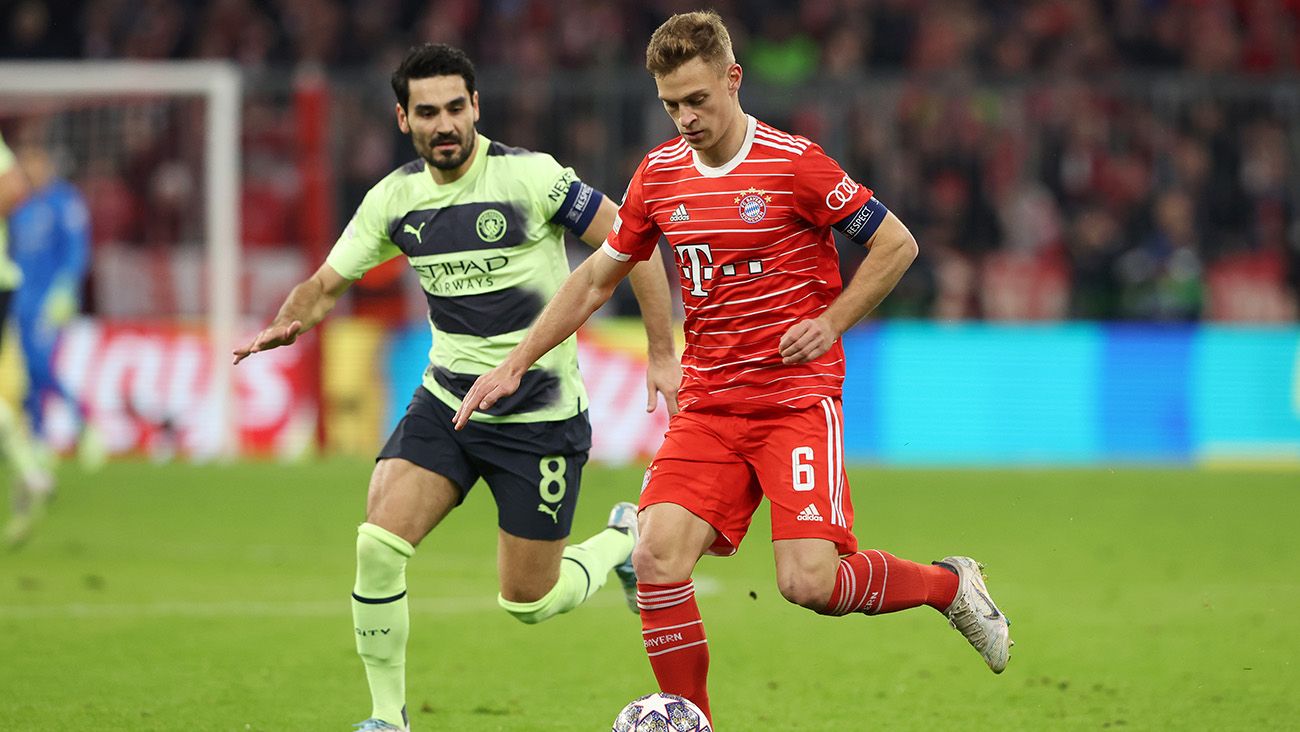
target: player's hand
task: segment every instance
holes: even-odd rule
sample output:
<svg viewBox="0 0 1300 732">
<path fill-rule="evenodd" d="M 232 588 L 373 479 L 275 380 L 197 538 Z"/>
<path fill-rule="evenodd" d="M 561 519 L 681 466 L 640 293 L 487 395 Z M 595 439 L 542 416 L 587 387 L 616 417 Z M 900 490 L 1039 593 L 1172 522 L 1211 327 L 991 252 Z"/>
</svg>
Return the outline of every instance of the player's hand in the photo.
<svg viewBox="0 0 1300 732">
<path fill-rule="evenodd" d="M 41 315 L 42 319 L 47 326 L 61 327 L 74 317 L 79 310 L 76 292 L 72 285 L 60 283 L 52 287 L 44 302 Z"/>
<path fill-rule="evenodd" d="M 490 409 L 500 399 L 510 396 L 518 389 L 521 377 L 514 374 L 512 370 L 503 364 L 479 376 L 466 395 L 453 418 L 454 428 L 461 431 L 474 412 Z"/>
<path fill-rule="evenodd" d="M 302 330 L 302 321 L 295 320 L 286 325 L 278 325 L 274 324 L 263 330 L 245 347 L 233 349 L 233 363 L 237 364 L 245 358 L 255 353 L 294 343 Z"/>
<path fill-rule="evenodd" d="M 788 365 L 806 363 L 819 357 L 829 350 L 839 336 L 835 329 L 820 317 L 797 322 L 782 335 L 779 346 L 779 353 L 782 357 L 783 363 Z"/>
<path fill-rule="evenodd" d="M 648 363 L 646 375 L 647 393 L 646 413 L 653 413 L 657 407 L 659 394 L 662 394 L 669 414 L 672 415 L 678 413 L 678 405 L 677 398 L 682 376 L 680 361 L 674 356 L 651 357 Z"/>
</svg>

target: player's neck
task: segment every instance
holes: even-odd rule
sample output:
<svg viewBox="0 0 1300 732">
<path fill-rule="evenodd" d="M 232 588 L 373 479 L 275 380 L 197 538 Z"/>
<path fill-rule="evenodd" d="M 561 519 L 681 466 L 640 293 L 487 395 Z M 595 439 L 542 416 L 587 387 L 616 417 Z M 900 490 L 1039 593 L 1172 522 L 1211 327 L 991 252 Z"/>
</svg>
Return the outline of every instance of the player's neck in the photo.
<svg viewBox="0 0 1300 732">
<path fill-rule="evenodd" d="M 426 166 L 435 183 L 439 185 L 446 185 L 457 181 L 467 173 L 476 160 L 479 136 L 475 129 L 470 151 L 463 163 L 456 168 L 443 170 L 427 163 Z"/>
<path fill-rule="evenodd" d="M 708 149 L 699 151 L 698 156 L 701 162 L 710 167 L 720 167 L 732 160 L 744 144 L 748 127 L 748 118 L 742 110 L 737 105 L 736 113 L 732 123 L 719 139 L 717 143 Z"/>
</svg>

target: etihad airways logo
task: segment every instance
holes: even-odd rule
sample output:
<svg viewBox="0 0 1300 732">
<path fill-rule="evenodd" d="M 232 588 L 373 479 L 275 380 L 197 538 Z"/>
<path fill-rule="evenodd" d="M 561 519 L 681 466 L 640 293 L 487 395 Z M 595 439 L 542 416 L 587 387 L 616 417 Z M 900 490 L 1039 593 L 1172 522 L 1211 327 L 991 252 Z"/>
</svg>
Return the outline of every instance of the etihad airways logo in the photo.
<svg viewBox="0 0 1300 732">
<path fill-rule="evenodd" d="M 420 277 L 422 286 L 429 293 L 435 295 L 465 294 L 478 289 L 491 287 L 495 285 L 494 273 L 508 265 L 510 258 L 504 255 L 495 255 L 481 258 L 470 258 L 411 265 Z"/>
</svg>

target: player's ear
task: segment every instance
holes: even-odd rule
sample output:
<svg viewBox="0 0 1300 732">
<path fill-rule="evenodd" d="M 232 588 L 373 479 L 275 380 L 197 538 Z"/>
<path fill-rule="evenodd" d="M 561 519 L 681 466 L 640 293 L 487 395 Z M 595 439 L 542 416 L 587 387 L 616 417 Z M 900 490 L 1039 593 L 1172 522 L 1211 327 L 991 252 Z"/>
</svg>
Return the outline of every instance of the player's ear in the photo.
<svg viewBox="0 0 1300 732">
<path fill-rule="evenodd" d="M 728 69 L 726 73 L 727 79 L 727 86 L 729 93 L 734 94 L 738 93 L 741 83 L 743 75 L 743 68 L 737 63 L 733 63 Z"/>
<path fill-rule="evenodd" d="M 400 103 L 395 103 L 395 112 L 399 129 L 405 134 L 409 135 L 411 131 L 405 110 Z"/>
</svg>

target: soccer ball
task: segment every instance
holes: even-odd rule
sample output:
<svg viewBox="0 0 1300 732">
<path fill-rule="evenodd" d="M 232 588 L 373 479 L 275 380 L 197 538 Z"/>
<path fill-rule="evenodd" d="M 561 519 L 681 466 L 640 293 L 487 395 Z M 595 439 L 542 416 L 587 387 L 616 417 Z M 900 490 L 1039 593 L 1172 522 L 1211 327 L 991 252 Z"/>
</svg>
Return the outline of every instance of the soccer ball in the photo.
<svg viewBox="0 0 1300 732">
<path fill-rule="evenodd" d="M 612 725 L 612 732 L 711 732 L 712 728 L 704 713 L 692 702 L 678 695 L 663 693 L 655 693 L 640 697 L 627 704 L 620 713 Z"/>
</svg>

